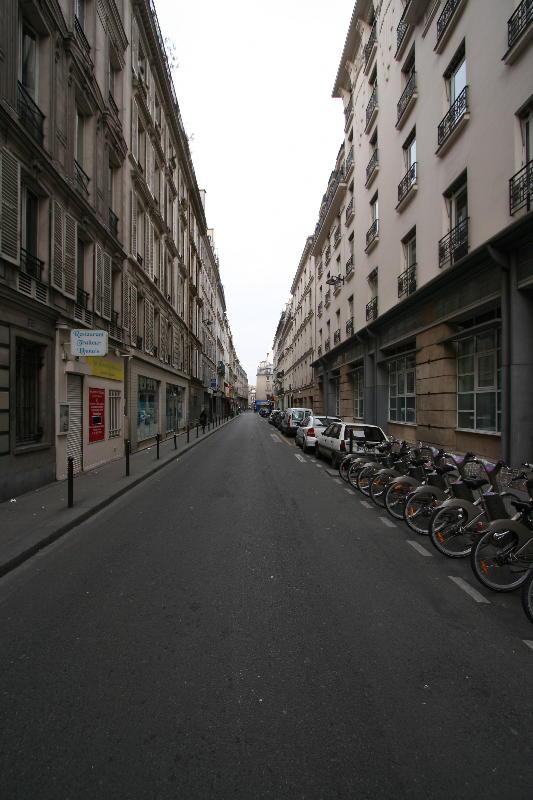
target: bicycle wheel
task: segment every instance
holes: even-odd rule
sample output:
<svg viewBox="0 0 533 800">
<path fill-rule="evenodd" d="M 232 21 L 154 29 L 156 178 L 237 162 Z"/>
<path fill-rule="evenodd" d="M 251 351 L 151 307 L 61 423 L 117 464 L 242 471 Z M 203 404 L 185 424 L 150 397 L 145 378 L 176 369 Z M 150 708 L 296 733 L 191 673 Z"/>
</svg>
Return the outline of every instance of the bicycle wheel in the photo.
<svg viewBox="0 0 533 800">
<path fill-rule="evenodd" d="M 353 488 L 357 489 L 357 478 L 362 468 L 360 464 L 357 464 L 353 462 L 350 465 L 348 472 L 348 479 L 347 477 L 348 482 Z"/>
<path fill-rule="evenodd" d="M 366 497 L 370 497 L 370 487 L 372 479 L 376 471 L 376 467 L 374 465 L 370 465 L 362 468 L 358 473 L 356 481 L 357 489 L 363 493 Z"/>
<path fill-rule="evenodd" d="M 385 507 L 385 497 L 388 486 L 388 477 L 377 475 L 374 476 L 370 484 L 370 489 L 369 496 L 378 507 Z"/>
<path fill-rule="evenodd" d="M 523 585 L 522 592 L 522 604 L 527 617 L 533 624 L 533 570 L 530 570 L 528 576 Z"/>
<path fill-rule="evenodd" d="M 498 529 L 494 530 L 494 526 L 478 539 L 471 552 L 471 564 L 474 574 L 481 584 L 495 591 L 503 592 L 515 590 L 526 581 L 528 576 L 528 569 L 519 563 L 512 562 L 510 558 L 518 543 L 518 538 L 515 532 L 511 530 L 506 530 L 503 523 Z M 496 531 L 498 538 L 494 536 Z"/>
<path fill-rule="evenodd" d="M 407 488 L 398 485 L 393 482 L 386 491 L 385 496 L 385 506 L 388 512 L 396 519 L 403 520 L 408 495 L 411 490 L 412 492 L 412 487 Z"/>
<path fill-rule="evenodd" d="M 431 494 L 425 495 L 417 494 L 407 500 L 404 513 L 404 519 L 409 528 L 419 535 L 428 535 L 431 518 L 434 512 L 438 500 Z"/>
<path fill-rule="evenodd" d="M 436 549 L 442 554 L 451 558 L 464 558 L 470 554 L 472 547 L 472 537 L 466 525 L 468 517 L 464 509 L 454 507 L 450 508 L 445 507 L 436 511 L 429 522 L 429 538 Z"/>
<path fill-rule="evenodd" d="M 354 458 L 350 455 L 346 455 L 340 462 L 338 466 L 339 475 L 343 481 L 348 482 L 348 475 L 350 466 Z"/>
</svg>

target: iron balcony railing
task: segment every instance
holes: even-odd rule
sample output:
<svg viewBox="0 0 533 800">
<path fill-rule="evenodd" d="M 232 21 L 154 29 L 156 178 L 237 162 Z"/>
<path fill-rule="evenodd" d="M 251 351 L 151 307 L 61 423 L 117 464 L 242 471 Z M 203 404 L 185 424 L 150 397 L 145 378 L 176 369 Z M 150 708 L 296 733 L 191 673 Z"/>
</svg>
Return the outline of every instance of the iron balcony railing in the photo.
<svg viewBox="0 0 533 800">
<path fill-rule="evenodd" d="M 334 333 L 333 341 L 334 345 L 340 343 L 341 337 L 341 333 L 340 329 L 337 329 Z"/>
<path fill-rule="evenodd" d="M 353 255 L 352 255 L 347 259 L 345 270 L 346 276 L 350 275 L 353 271 L 354 267 L 354 263 Z"/>
<path fill-rule="evenodd" d="M 439 267 L 441 268 L 448 264 L 452 264 L 465 256 L 468 252 L 468 236 L 469 218 L 467 217 L 462 220 L 445 236 L 440 240 L 438 245 Z"/>
<path fill-rule="evenodd" d="M 85 173 L 82 167 L 77 160 L 74 161 L 75 173 L 75 177 L 77 186 L 83 193 L 87 195 L 90 193 L 88 188 L 90 180 L 89 176 Z"/>
<path fill-rule="evenodd" d="M 346 213 L 345 218 L 347 224 L 354 214 L 354 198 L 352 197 L 346 208 Z"/>
<path fill-rule="evenodd" d="M 345 130 L 346 130 L 350 123 L 351 119 L 353 115 L 353 101 L 351 97 L 347 105 L 344 110 L 345 122 Z"/>
<path fill-rule="evenodd" d="M 368 248 L 376 238 L 379 233 L 379 219 L 376 218 L 368 230 L 366 234 L 366 247 Z"/>
<path fill-rule="evenodd" d="M 331 256 L 331 249 L 329 245 L 325 252 L 325 260 L 326 264 L 329 263 Z"/>
<path fill-rule="evenodd" d="M 318 304 L 317 311 L 319 317 L 322 315 L 323 311 L 323 302 L 321 302 Z"/>
<path fill-rule="evenodd" d="M 416 81 L 416 72 L 413 71 L 410 76 L 399 100 L 397 104 L 397 121 L 399 121 L 403 115 L 407 106 L 412 98 L 417 86 Z"/>
<path fill-rule="evenodd" d="M 340 230 L 338 226 L 335 230 L 334 235 L 334 247 L 335 249 L 340 242 L 341 238 Z"/>
<path fill-rule="evenodd" d="M 377 106 L 378 98 L 377 90 L 378 88 L 376 83 L 373 90 L 373 91 L 366 109 L 366 126 L 368 126 L 372 117 Z"/>
<path fill-rule="evenodd" d="M 353 333 L 353 317 L 351 317 L 347 320 L 346 325 L 346 335 L 350 337 Z"/>
<path fill-rule="evenodd" d="M 79 41 L 80 45 L 85 52 L 90 59 L 91 48 L 85 34 L 81 23 L 77 17 L 75 17 L 75 32 L 76 36 Z"/>
<path fill-rule="evenodd" d="M 353 166 L 354 162 L 353 145 L 349 149 L 345 162 L 344 169 L 344 177 L 348 176 Z"/>
<path fill-rule="evenodd" d="M 366 306 L 366 318 L 367 322 L 372 321 L 376 319 L 378 315 L 378 297 L 376 296 L 369 301 Z"/>
<path fill-rule="evenodd" d="M 367 43 L 364 48 L 364 55 L 365 67 L 367 66 L 370 59 L 372 55 L 373 49 L 377 42 L 377 26 L 375 22 L 369 36 Z"/>
<path fill-rule="evenodd" d="M 111 208 L 109 208 L 109 229 L 112 234 L 116 238 L 118 238 L 118 229 L 119 217 L 115 214 Z"/>
<path fill-rule="evenodd" d="M 512 215 L 525 206 L 527 211 L 531 211 L 533 195 L 533 160 L 531 160 L 509 180 L 510 202 L 510 214 Z"/>
<path fill-rule="evenodd" d="M 325 352 L 329 351 L 330 349 L 330 340 L 329 338 L 325 340 L 324 347 Z"/>
<path fill-rule="evenodd" d="M 437 41 L 438 43 L 446 30 L 456 10 L 460 3 L 460 0 L 448 0 L 443 9 L 437 21 Z"/>
<path fill-rule="evenodd" d="M 323 346 L 319 345 L 317 351 L 318 356 L 320 357 L 322 354 L 322 347 Z"/>
<path fill-rule="evenodd" d="M 410 167 L 405 176 L 403 177 L 398 186 L 398 203 L 400 203 L 406 196 L 411 189 L 416 183 L 417 179 L 417 162 L 414 162 Z"/>
<path fill-rule="evenodd" d="M 508 47 L 511 48 L 521 36 L 526 29 L 533 21 L 533 0 L 523 0 L 508 21 Z"/>
<path fill-rule="evenodd" d="M 42 147 L 44 139 L 44 115 L 25 88 L 22 83 L 18 82 L 17 105 L 17 111 L 22 125 L 37 143 Z"/>
<path fill-rule="evenodd" d="M 119 110 L 114 99 L 113 95 L 110 90 L 108 94 L 108 99 L 109 105 L 113 112 L 117 118 L 119 115 Z"/>
<path fill-rule="evenodd" d="M 379 152 L 377 147 L 373 152 L 373 153 L 369 162 L 366 168 L 366 183 L 369 182 L 379 163 Z"/>
<path fill-rule="evenodd" d="M 88 309 L 89 293 L 78 287 L 76 293 L 76 301 L 77 305 L 84 309 Z"/>
<path fill-rule="evenodd" d="M 328 290 L 325 294 L 324 299 L 324 303 L 326 307 L 328 306 L 331 300 L 331 290 Z"/>
<path fill-rule="evenodd" d="M 409 29 L 409 23 L 405 19 L 406 12 L 409 6 L 409 1 L 405 7 L 401 18 L 399 23 L 397 27 L 397 37 L 396 35 L 397 52 L 399 51 L 407 33 Z"/>
<path fill-rule="evenodd" d="M 398 278 L 398 297 L 407 296 L 415 292 L 417 287 L 416 280 L 416 264 L 411 264 Z"/>
<path fill-rule="evenodd" d="M 28 275 L 42 282 L 42 273 L 44 266 L 44 262 L 29 252 L 24 248 L 20 248 L 20 260 L 22 271 Z"/>
<path fill-rule="evenodd" d="M 323 267 L 322 262 L 321 260 L 318 264 L 317 269 L 317 273 L 319 278 L 322 276 L 323 272 Z"/>
<path fill-rule="evenodd" d="M 465 86 L 454 102 L 445 116 L 438 126 L 438 146 L 442 145 L 450 135 L 464 116 L 468 111 L 468 86 Z"/>
</svg>

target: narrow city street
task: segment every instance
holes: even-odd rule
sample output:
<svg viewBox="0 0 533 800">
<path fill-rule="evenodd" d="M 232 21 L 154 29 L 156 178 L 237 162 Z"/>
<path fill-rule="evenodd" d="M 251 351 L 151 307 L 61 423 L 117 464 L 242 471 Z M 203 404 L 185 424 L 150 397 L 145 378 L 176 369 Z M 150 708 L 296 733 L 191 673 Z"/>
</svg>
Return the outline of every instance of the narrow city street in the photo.
<svg viewBox="0 0 533 800">
<path fill-rule="evenodd" d="M 467 562 L 451 562 L 430 551 L 431 545 L 371 507 L 312 456 L 304 454 L 257 415 L 246 413 L 0 581 L 1 701 L 0 767 L 2 799 L 42 800 L 259 798 L 312 800 L 418 798 L 476 800 L 531 798 L 533 779 L 533 648 L 533 631 L 519 607 L 519 597 L 481 594 L 488 602 L 478 602 L 450 578 L 459 578 L 477 590 Z"/>
</svg>

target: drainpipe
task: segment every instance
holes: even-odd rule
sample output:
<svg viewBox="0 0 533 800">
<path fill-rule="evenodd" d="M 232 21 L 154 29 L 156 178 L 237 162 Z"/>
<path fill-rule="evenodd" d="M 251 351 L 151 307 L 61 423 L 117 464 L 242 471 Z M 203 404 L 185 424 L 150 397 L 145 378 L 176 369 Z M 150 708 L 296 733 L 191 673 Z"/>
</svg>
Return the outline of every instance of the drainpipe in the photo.
<svg viewBox="0 0 533 800">
<path fill-rule="evenodd" d="M 489 256 L 502 272 L 501 295 L 502 317 L 502 423 L 501 455 L 504 461 L 509 464 L 511 457 L 511 443 L 510 439 L 511 425 L 511 380 L 510 369 L 512 353 L 511 340 L 511 286 L 510 263 L 508 255 L 491 245 L 486 245 Z"/>
</svg>

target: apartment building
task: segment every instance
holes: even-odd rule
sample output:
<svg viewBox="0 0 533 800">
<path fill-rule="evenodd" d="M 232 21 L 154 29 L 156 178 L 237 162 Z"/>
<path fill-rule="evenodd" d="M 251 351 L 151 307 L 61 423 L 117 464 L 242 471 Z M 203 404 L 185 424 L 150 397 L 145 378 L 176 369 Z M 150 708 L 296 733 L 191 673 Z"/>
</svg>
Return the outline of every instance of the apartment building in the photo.
<svg viewBox="0 0 533 800">
<path fill-rule="evenodd" d="M 2 499 L 65 475 L 68 456 L 73 458 L 76 472 L 123 455 L 125 438 L 130 440 L 133 450 L 176 431 L 198 416 L 204 400 L 204 324 L 202 285 L 210 268 L 205 215 L 155 10 L 151 1 L 65 0 L 38 3 L 6 0 L 0 4 L 0 335 L 0 466 L 3 474 Z M 71 330 L 96 330 L 107 334 L 107 353 L 100 357 L 75 356 L 71 348 Z M 205 338 L 208 363 L 213 365 L 213 340 Z"/>
<path fill-rule="evenodd" d="M 273 398 L 273 364 L 269 361 L 268 356 L 258 364 L 256 376 L 256 400 L 269 400 Z"/>
<path fill-rule="evenodd" d="M 516 464 L 531 457 L 533 446 L 533 418 L 529 396 L 533 381 L 533 244 L 531 123 L 533 110 L 533 19 L 529 2 L 470 0 L 395 0 L 373 4 L 368 0 L 357 0 L 335 80 L 332 96 L 343 99 L 345 132 L 321 207 L 314 237 L 317 339 L 313 364 L 318 388 L 317 410 L 378 423 L 400 438 L 426 441 L 460 451 L 473 450 L 490 458 L 502 457 Z"/>
</svg>

